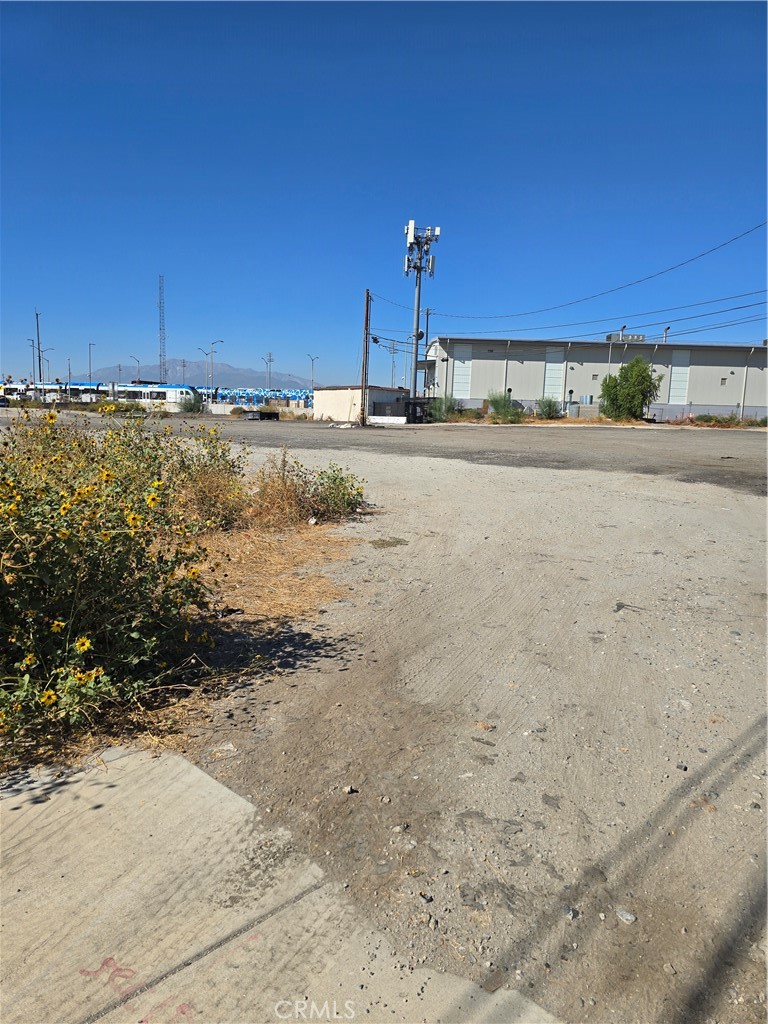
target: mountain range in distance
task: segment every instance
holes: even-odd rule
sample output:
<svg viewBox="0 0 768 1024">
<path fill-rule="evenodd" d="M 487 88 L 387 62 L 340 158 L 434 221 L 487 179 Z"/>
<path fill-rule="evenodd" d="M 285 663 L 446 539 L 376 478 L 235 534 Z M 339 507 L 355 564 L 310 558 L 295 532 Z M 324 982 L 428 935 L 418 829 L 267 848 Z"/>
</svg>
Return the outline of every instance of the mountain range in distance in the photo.
<svg viewBox="0 0 768 1024">
<path fill-rule="evenodd" d="M 240 368 L 214 360 L 214 386 L 229 388 L 264 388 L 268 385 L 266 372 L 247 368 Z M 167 383 L 179 384 L 184 383 L 205 388 L 211 365 L 205 360 L 184 360 L 172 358 L 167 360 Z M 92 380 L 105 383 L 112 382 L 128 383 L 137 378 L 137 367 L 134 361 L 130 363 L 92 369 Z M 272 389 L 309 389 L 312 383 L 309 379 L 290 374 L 284 374 L 272 371 L 270 379 Z M 160 364 L 142 364 L 140 366 L 140 380 L 160 381 Z M 72 374 L 72 380 L 88 381 L 88 370 Z"/>
</svg>

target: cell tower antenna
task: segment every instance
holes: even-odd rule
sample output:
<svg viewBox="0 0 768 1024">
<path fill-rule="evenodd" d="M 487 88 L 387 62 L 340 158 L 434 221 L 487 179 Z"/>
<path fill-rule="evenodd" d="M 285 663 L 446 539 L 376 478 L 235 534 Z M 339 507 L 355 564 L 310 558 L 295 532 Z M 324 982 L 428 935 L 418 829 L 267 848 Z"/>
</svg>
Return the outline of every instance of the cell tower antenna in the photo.
<svg viewBox="0 0 768 1024">
<path fill-rule="evenodd" d="M 166 341 L 164 297 L 164 275 L 160 274 L 159 279 L 158 306 L 159 314 L 159 373 L 160 383 L 167 383 Z"/>
</svg>

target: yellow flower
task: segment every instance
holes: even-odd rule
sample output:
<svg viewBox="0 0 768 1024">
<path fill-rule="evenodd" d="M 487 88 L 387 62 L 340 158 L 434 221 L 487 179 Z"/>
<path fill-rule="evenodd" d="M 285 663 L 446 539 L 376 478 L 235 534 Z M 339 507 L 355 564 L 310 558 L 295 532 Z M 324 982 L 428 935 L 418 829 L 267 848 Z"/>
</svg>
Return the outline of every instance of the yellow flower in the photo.
<svg viewBox="0 0 768 1024">
<path fill-rule="evenodd" d="M 196 579 L 200 574 L 200 569 L 197 567 L 193 567 L 189 569 L 187 574 L 189 579 Z"/>
<path fill-rule="evenodd" d="M 40 702 L 45 705 L 50 705 L 56 702 L 57 698 L 55 691 L 48 689 L 43 692 L 40 698 Z"/>
<path fill-rule="evenodd" d="M 152 488 L 159 489 L 165 486 L 164 482 L 160 479 L 155 479 L 157 480 L 152 481 L 150 485 Z"/>
<path fill-rule="evenodd" d="M 36 659 L 34 654 L 31 653 L 26 655 L 26 656 L 21 663 L 21 669 L 25 668 L 30 667 L 36 663 Z"/>
<path fill-rule="evenodd" d="M 91 640 L 84 636 L 78 638 L 75 643 L 75 647 L 78 652 L 83 653 L 91 649 L 92 645 Z"/>
<path fill-rule="evenodd" d="M 160 500 L 159 496 L 155 493 L 151 493 L 145 497 L 145 501 L 148 507 L 153 508 L 159 504 Z"/>
<path fill-rule="evenodd" d="M 70 531 L 67 529 L 63 529 L 58 532 L 58 537 L 61 539 L 68 539 L 70 535 Z"/>
<path fill-rule="evenodd" d="M 125 517 L 128 524 L 132 528 L 140 525 L 141 521 L 141 516 L 134 512 L 128 512 Z"/>
<path fill-rule="evenodd" d="M 70 510 L 72 506 L 70 502 L 64 502 L 60 507 L 59 511 L 61 515 L 66 515 Z"/>
<path fill-rule="evenodd" d="M 103 415 L 112 413 L 115 411 L 116 407 L 113 403 L 102 406 L 100 411 Z"/>
<path fill-rule="evenodd" d="M 51 625 L 51 631 L 55 633 L 59 633 L 65 626 L 65 622 L 61 620 L 55 620 Z"/>
<path fill-rule="evenodd" d="M 112 534 L 106 531 L 101 531 L 99 535 L 100 539 L 105 543 L 107 543 L 111 540 Z"/>
<path fill-rule="evenodd" d="M 106 482 L 111 481 L 115 478 L 115 474 L 111 471 L 107 469 L 102 469 L 101 474 L 102 480 Z"/>
<path fill-rule="evenodd" d="M 51 424 L 55 423 L 57 419 L 57 416 L 55 412 L 49 412 L 44 418 L 46 423 Z"/>
</svg>

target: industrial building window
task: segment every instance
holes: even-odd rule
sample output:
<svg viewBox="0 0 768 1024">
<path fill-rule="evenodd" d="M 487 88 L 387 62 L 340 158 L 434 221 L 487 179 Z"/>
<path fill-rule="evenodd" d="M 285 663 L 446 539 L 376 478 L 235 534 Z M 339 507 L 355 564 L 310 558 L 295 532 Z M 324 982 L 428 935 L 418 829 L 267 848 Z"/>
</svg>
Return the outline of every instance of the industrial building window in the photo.
<svg viewBox="0 0 768 1024">
<path fill-rule="evenodd" d="M 592 379 L 593 381 L 597 381 L 598 379 L 598 374 L 592 374 Z"/>
<path fill-rule="evenodd" d="M 720 381 L 720 385 L 722 386 L 726 386 L 727 382 L 727 378 L 721 378 Z"/>
</svg>

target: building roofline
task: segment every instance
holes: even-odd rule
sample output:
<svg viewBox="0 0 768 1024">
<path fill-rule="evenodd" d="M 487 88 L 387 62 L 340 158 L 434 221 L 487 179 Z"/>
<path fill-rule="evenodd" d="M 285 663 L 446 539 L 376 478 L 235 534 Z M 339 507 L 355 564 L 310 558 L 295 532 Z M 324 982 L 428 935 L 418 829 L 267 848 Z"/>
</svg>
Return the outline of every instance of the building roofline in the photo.
<svg viewBox="0 0 768 1024">
<path fill-rule="evenodd" d="M 346 385 L 316 386 L 314 390 L 317 391 L 356 390 L 361 390 L 361 384 Z M 367 387 L 369 391 L 372 390 L 399 393 L 409 393 L 409 389 L 401 387 L 381 386 L 369 383 Z"/>
<path fill-rule="evenodd" d="M 538 346 L 543 345 L 600 346 L 609 346 L 609 341 L 599 338 L 589 340 L 581 339 L 550 339 L 478 337 L 468 336 L 438 335 L 431 338 L 429 345 L 439 342 L 496 345 L 521 344 Z M 765 347 L 765 342 L 739 343 L 690 341 L 669 341 L 664 343 L 660 340 L 633 341 L 629 340 L 622 341 L 616 340 L 612 344 L 647 348 L 656 346 L 667 348 L 707 349 L 724 348 L 731 350 L 746 350 Z"/>
</svg>

